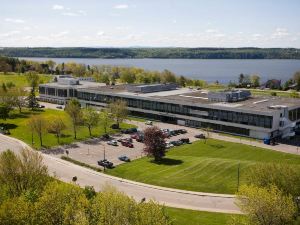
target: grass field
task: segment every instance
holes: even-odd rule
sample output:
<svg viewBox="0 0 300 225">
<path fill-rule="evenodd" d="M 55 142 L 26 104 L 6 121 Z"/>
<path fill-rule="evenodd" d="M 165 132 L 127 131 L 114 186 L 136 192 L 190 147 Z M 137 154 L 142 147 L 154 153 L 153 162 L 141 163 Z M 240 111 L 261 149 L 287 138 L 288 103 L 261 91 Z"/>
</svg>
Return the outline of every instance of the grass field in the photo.
<svg viewBox="0 0 300 225">
<path fill-rule="evenodd" d="M 283 161 L 281 162 L 292 164 L 300 168 L 300 156 L 282 153 L 241 144 L 233 143 L 210 139 L 206 144 L 202 141 L 198 141 L 191 144 L 174 148 L 168 152 L 164 160 L 159 164 L 153 162 L 152 159 L 146 157 L 118 166 L 114 169 L 107 171 L 109 174 L 120 177 L 141 182 L 162 186 L 187 190 L 204 192 L 221 193 L 227 193 L 232 194 L 236 192 L 238 180 L 238 168 L 240 164 L 240 182 L 242 185 L 245 181 L 245 175 L 247 170 L 256 163 L 275 162 Z"/>
<path fill-rule="evenodd" d="M 67 127 L 67 129 L 63 131 L 63 135 L 60 139 L 60 144 L 66 144 L 74 142 L 73 131 L 71 121 L 66 112 L 62 111 L 48 109 L 43 111 L 35 111 L 33 112 L 29 110 L 24 110 L 24 112 L 20 114 L 18 111 L 13 111 L 11 114 L 11 118 L 6 120 L 7 121 L 0 120 L 0 124 L 1 123 L 7 124 L 10 130 L 12 136 L 25 142 L 31 145 L 31 132 L 27 124 L 28 121 L 31 115 L 43 115 L 46 122 L 51 120 L 52 117 L 56 115 L 61 117 L 65 123 Z M 54 134 L 50 134 L 45 132 L 43 136 L 43 143 L 44 147 L 51 147 L 57 145 L 57 140 Z M 81 125 L 78 129 L 77 137 L 77 141 L 89 138 L 89 133 L 87 128 Z M 93 135 L 98 136 L 104 134 L 104 130 L 101 126 L 97 126 L 99 127 L 93 129 L 92 132 Z M 35 133 L 34 138 L 34 143 L 33 147 L 37 148 L 37 149 L 41 148 L 39 140 L 37 135 Z M 122 123 L 121 128 L 133 127 L 131 125 Z M 117 131 L 108 128 L 108 132 L 112 133 Z"/>
<path fill-rule="evenodd" d="M 0 73 L 0 85 L 2 85 L 2 83 L 6 83 L 11 82 L 15 84 L 17 88 L 18 87 L 24 87 L 29 86 L 25 75 L 11 74 L 4 75 L 3 73 Z M 52 78 L 52 76 L 50 75 L 40 75 L 40 81 L 41 83 L 45 83 L 49 82 Z"/>
<path fill-rule="evenodd" d="M 230 214 L 215 213 L 209 212 L 198 211 L 183 209 L 165 207 L 166 212 L 167 214 L 173 222 L 174 225 L 221 225 L 225 225 L 232 215 Z"/>
</svg>

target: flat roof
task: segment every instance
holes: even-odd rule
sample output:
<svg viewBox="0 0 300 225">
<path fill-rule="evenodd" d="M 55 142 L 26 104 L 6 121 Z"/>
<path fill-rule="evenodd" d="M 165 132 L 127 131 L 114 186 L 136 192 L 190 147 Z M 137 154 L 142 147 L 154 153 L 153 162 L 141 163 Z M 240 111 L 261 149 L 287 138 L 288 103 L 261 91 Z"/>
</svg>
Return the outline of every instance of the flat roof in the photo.
<svg viewBox="0 0 300 225">
<path fill-rule="evenodd" d="M 300 99 L 280 97 L 266 96 L 252 96 L 245 100 L 240 101 L 236 102 L 214 102 L 208 100 L 208 92 L 204 90 L 198 90 L 186 88 L 179 88 L 175 90 L 164 91 L 149 93 L 134 93 L 126 91 L 126 85 L 116 85 L 112 86 L 108 85 L 109 86 L 102 86 L 87 88 L 80 88 L 81 91 L 105 93 L 110 94 L 117 94 L 123 96 L 132 96 L 145 98 L 151 100 L 163 100 L 180 104 L 190 104 L 200 106 L 210 106 L 221 107 L 228 110 L 233 108 L 243 110 L 247 110 L 261 112 L 270 112 L 274 110 L 268 107 L 272 106 L 285 106 L 291 108 L 300 107 Z"/>
<path fill-rule="evenodd" d="M 40 84 L 39 86 L 47 87 L 60 88 L 92 88 L 104 86 L 106 85 L 103 83 L 99 83 L 87 81 L 79 81 L 79 84 L 63 84 L 58 82 L 54 82 L 50 83 Z M 64 78 L 62 79 L 66 79 L 68 78 Z"/>
</svg>

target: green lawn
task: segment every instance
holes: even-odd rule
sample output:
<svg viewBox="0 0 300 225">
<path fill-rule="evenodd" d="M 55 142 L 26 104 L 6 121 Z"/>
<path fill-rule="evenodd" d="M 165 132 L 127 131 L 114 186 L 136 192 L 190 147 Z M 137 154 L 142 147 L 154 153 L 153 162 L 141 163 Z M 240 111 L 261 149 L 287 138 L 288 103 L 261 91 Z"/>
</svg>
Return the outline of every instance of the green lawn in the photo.
<svg viewBox="0 0 300 225">
<path fill-rule="evenodd" d="M 63 135 L 60 142 L 62 144 L 66 144 L 74 142 L 73 131 L 71 121 L 67 114 L 63 111 L 47 109 L 47 110 L 33 112 L 29 110 L 24 110 L 24 112 L 20 114 L 18 111 L 14 111 L 10 114 L 11 118 L 6 120 L 7 121 L 0 120 L 0 124 L 1 123 L 7 124 L 10 129 L 11 136 L 21 140 L 31 145 L 31 134 L 30 130 L 27 125 L 28 120 L 31 115 L 43 115 L 46 121 L 51 121 L 54 115 L 60 116 L 64 121 L 67 127 L 67 129 L 63 131 Z M 57 145 L 57 140 L 54 134 L 45 133 L 43 136 L 43 143 L 44 147 L 51 147 Z M 89 133 L 87 127 L 82 126 L 78 128 L 77 140 L 81 140 L 89 138 Z M 93 135 L 98 136 L 104 134 L 103 128 L 99 126 L 92 130 Z M 39 140 L 37 135 L 35 133 L 34 138 L 34 147 L 38 149 L 41 147 Z M 132 125 L 125 124 L 121 124 L 121 128 L 132 127 Z M 108 129 L 109 132 L 117 132 L 114 130 Z"/>
<path fill-rule="evenodd" d="M 24 87 L 29 86 L 25 75 L 19 75 L 15 73 L 3 75 L 5 74 L 1 73 L 0 74 L 0 85 L 2 85 L 2 83 L 6 83 L 11 82 L 15 84 L 17 88 L 18 87 Z M 50 75 L 40 75 L 40 81 L 41 83 L 45 83 L 49 82 L 52 78 L 52 76 Z"/>
<path fill-rule="evenodd" d="M 162 163 L 158 164 L 153 162 L 152 159 L 146 157 L 118 166 L 114 169 L 107 171 L 109 174 L 141 182 L 162 186 L 187 190 L 196 191 L 218 193 L 227 193 L 232 194 L 236 192 L 237 188 L 237 181 L 238 167 L 240 163 L 240 182 L 245 183 L 245 172 L 256 163 L 273 162 L 281 162 L 293 164 L 300 168 L 300 156 L 282 153 L 241 144 L 209 139 L 206 144 L 202 141 L 198 141 L 191 144 L 174 148 L 168 152 Z"/>
<path fill-rule="evenodd" d="M 272 90 L 260 90 L 250 89 L 252 95 L 267 96 L 271 96 L 271 93 L 275 92 L 278 95 L 276 96 L 283 97 L 290 97 L 290 92 L 286 91 Z"/>
<path fill-rule="evenodd" d="M 167 214 L 173 222 L 174 225 L 185 225 L 189 224 L 194 225 L 225 225 L 232 215 L 230 214 L 217 213 L 209 212 L 197 211 L 184 209 L 165 207 L 166 212 Z"/>
</svg>

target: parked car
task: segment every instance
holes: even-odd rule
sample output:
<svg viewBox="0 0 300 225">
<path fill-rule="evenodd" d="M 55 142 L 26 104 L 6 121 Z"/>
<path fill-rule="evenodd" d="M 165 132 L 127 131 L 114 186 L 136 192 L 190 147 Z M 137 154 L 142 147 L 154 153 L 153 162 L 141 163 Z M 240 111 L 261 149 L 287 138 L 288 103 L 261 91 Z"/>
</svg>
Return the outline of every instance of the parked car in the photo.
<svg viewBox="0 0 300 225">
<path fill-rule="evenodd" d="M 61 106 L 56 106 L 57 109 L 63 109 L 63 107 Z"/>
<path fill-rule="evenodd" d="M 109 134 L 103 134 L 102 137 L 102 139 L 108 140 L 110 138 Z"/>
<path fill-rule="evenodd" d="M 132 134 L 131 137 L 133 139 L 137 139 L 139 137 L 138 133 L 134 133 L 136 134 Z"/>
<path fill-rule="evenodd" d="M 184 134 L 188 132 L 187 131 L 186 129 L 180 129 L 178 130 L 180 134 Z"/>
<path fill-rule="evenodd" d="M 153 125 L 153 122 L 151 121 L 146 121 L 145 124 L 148 125 Z"/>
<path fill-rule="evenodd" d="M 117 142 L 121 142 L 125 141 L 133 143 L 132 142 L 132 138 L 121 138 L 117 140 Z"/>
<path fill-rule="evenodd" d="M 97 164 L 106 168 L 113 168 L 113 163 L 107 160 L 108 159 L 102 159 L 104 160 L 100 160 L 96 163 L 99 163 Z"/>
<path fill-rule="evenodd" d="M 39 108 L 45 108 L 45 106 L 43 105 L 39 105 Z"/>
<path fill-rule="evenodd" d="M 119 129 L 119 125 L 117 124 L 112 124 L 111 127 L 113 129 Z"/>
<path fill-rule="evenodd" d="M 120 161 L 129 162 L 131 161 L 130 158 L 124 155 L 120 156 L 118 158 Z"/>
<path fill-rule="evenodd" d="M 181 142 L 189 144 L 190 142 L 189 138 L 182 138 L 178 140 L 181 141 Z"/>
<path fill-rule="evenodd" d="M 205 139 L 205 135 L 203 134 L 198 134 L 194 136 L 195 138 L 204 139 Z"/>
<path fill-rule="evenodd" d="M 1 126 L 0 129 L 0 133 L 6 135 L 10 135 L 10 131 L 6 129 L 6 128 Z"/>
<path fill-rule="evenodd" d="M 121 143 L 122 145 L 127 147 L 132 148 L 134 147 L 132 143 L 127 141 L 122 141 Z"/>
<path fill-rule="evenodd" d="M 107 144 L 110 145 L 114 146 L 118 146 L 118 144 L 116 140 L 110 140 L 112 141 L 108 141 Z"/>
</svg>

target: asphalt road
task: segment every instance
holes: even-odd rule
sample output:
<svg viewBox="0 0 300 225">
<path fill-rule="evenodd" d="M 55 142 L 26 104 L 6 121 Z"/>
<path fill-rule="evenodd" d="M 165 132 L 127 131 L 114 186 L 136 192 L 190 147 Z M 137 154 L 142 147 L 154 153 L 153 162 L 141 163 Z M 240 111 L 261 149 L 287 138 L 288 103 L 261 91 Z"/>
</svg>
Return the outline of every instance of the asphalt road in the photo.
<svg viewBox="0 0 300 225">
<path fill-rule="evenodd" d="M 87 185 L 94 186 L 98 192 L 104 185 L 109 184 L 114 186 L 119 190 L 139 201 L 143 198 L 146 198 L 146 200 L 153 199 L 162 204 L 173 207 L 197 210 L 205 211 L 229 213 L 240 213 L 239 209 L 234 203 L 234 195 L 228 195 L 194 192 L 186 191 L 175 189 L 166 188 L 135 182 L 118 178 L 101 173 L 82 167 L 52 156 L 50 155 L 43 154 L 44 162 L 48 167 L 50 175 L 55 176 L 59 179 L 66 182 L 71 182 L 73 176 L 77 176 L 77 184 L 83 187 Z M 26 144 L 18 140 L 0 134 L 0 152 L 9 149 L 17 152 L 21 149 L 28 146 Z"/>
</svg>

